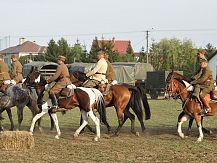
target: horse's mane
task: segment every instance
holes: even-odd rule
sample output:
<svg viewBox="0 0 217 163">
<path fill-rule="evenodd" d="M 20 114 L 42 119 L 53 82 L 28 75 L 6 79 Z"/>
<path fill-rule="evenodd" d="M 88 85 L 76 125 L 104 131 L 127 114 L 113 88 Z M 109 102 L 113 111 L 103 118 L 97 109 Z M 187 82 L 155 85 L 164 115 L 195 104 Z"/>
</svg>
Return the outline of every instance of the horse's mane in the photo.
<svg viewBox="0 0 217 163">
<path fill-rule="evenodd" d="M 190 82 L 190 79 L 189 79 L 183 75 L 177 72 L 173 71 L 168 74 L 167 81 L 168 81 L 172 78 L 174 78 L 181 81 L 184 80 L 188 82 Z"/>
</svg>

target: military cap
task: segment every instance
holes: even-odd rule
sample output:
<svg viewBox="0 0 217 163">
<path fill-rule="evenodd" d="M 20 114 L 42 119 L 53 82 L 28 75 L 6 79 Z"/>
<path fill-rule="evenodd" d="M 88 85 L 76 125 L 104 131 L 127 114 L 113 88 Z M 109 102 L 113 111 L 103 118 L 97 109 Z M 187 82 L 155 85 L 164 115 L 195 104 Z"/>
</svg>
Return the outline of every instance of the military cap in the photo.
<svg viewBox="0 0 217 163">
<path fill-rule="evenodd" d="M 203 53 L 201 54 L 207 55 L 207 53 L 205 49 L 199 49 L 197 54 Z"/>
<path fill-rule="evenodd" d="M 60 60 L 64 62 L 66 59 L 66 57 L 62 56 L 58 56 L 58 60 Z"/>
<path fill-rule="evenodd" d="M 18 57 L 14 54 L 12 55 L 11 56 L 11 60 L 12 58 L 16 58 Z"/>
</svg>

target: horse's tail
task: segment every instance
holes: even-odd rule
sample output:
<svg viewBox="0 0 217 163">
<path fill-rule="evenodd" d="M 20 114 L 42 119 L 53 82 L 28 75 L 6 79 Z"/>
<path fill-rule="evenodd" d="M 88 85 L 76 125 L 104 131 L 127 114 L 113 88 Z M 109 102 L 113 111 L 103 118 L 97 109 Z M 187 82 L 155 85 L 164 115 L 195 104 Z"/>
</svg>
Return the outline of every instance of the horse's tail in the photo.
<svg viewBox="0 0 217 163">
<path fill-rule="evenodd" d="M 133 89 L 129 88 L 130 91 L 132 92 L 131 95 L 130 101 L 128 105 L 130 106 L 135 113 L 137 115 L 138 119 L 143 119 L 143 114 L 142 107 L 143 107 L 141 102 L 141 98 L 139 93 L 137 89 Z"/>
<path fill-rule="evenodd" d="M 141 97 L 144 109 L 146 117 L 145 115 L 145 119 L 147 120 L 151 118 L 151 116 L 150 107 L 148 103 L 147 96 L 145 92 L 144 88 L 141 87 L 143 86 L 137 86 L 137 88 Z"/>
<path fill-rule="evenodd" d="M 96 100 L 96 108 L 99 113 L 100 117 L 100 120 L 103 122 L 107 122 L 106 113 L 106 109 L 104 108 L 106 108 L 104 99 L 102 93 L 98 90 L 94 88 L 92 90 L 94 93 L 96 98 L 95 102 Z"/>
</svg>

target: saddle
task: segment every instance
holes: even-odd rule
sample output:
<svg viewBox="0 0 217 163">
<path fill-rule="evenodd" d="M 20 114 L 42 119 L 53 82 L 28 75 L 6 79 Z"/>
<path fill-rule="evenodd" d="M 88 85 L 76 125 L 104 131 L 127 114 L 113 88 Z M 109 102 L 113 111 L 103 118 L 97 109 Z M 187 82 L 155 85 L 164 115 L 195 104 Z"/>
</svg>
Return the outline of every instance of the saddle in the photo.
<svg viewBox="0 0 217 163">
<path fill-rule="evenodd" d="M 67 87 L 62 89 L 60 93 L 60 96 L 63 97 L 69 97 L 73 95 L 74 95 L 74 89 L 76 89 L 70 86 L 72 85 L 67 86 Z"/>
</svg>

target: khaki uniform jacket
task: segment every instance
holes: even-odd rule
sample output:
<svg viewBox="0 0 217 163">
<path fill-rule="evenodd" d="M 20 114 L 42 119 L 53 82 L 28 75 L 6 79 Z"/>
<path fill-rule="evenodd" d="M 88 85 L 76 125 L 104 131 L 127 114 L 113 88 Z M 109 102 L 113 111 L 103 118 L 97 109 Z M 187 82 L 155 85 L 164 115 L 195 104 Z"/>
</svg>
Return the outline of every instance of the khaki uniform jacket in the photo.
<svg viewBox="0 0 217 163">
<path fill-rule="evenodd" d="M 0 80 L 1 82 L 6 80 L 10 80 L 10 76 L 8 71 L 9 71 L 7 64 L 5 63 L 1 60 L 0 63 Z"/>
<path fill-rule="evenodd" d="M 210 68 L 209 67 L 208 65 L 206 68 L 201 68 L 198 74 L 197 74 L 192 78 L 196 79 L 190 83 L 195 84 L 203 85 L 211 90 L 214 88 L 214 83 L 212 75 L 212 72 Z"/>
<path fill-rule="evenodd" d="M 115 81 L 115 73 L 112 65 L 108 60 L 107 63 L 108 65 L 106 73 L 106 78 L 108 79 L 108 83 L 111 83 L 114 79 Z"/>
<path fill-rule="evenodd" d="M 102 80 L 106 81 L 106 73 L 108 65 L 105 59 L 103 58 L 102 58 L 95 64 L 97 65 L 93 68 L 94 69 L 90 71 L 85 75 L 88 77 L 90 77 L 90 79 L 94 79 L 98 81 L 102 81 Z"/>
<path fill-rule="evenodd" d="M 56 84 L 51 88 L 50 93 L 54 93 L 55 94 L 59 93 L 62 89 L 63 88 L 67 87 L 66 86 L 71 84 L 71 82 L 69 78 L 69 72 L 67 67 L 64 63 L 59 65 L 58 66 L 56 72 L 50 79 L 48 79 L 47 83 L 52 83 L 50 82 L 56 81 Z"/>
<path fill-rule="evenodd" d="M 16 82 L 17 83 L 23 82 L 21 81 L 23 80 L 22 69 L 23 67 L 19 61 L 18 60 L 12 63 L 12 80 L 13 78 Z"/>
</svg>

